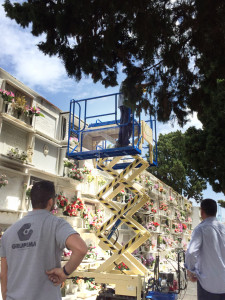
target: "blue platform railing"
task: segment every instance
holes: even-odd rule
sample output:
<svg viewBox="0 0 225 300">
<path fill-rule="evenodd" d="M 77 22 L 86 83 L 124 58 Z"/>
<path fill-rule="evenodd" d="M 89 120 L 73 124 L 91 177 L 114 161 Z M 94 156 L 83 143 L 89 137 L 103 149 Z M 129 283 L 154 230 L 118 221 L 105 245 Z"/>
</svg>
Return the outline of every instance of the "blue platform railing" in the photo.
<svg viewBox="0 0 225 300">
<path fill-rule="evenodd" d="M 68 146 L 67 155 L 72 158 L 80 160 L 95 158 L 120 156 L 141 154 L 140 144 L 141 136 L 141 121 L 140 116 L 136 119 L 133 111 L 131 115 L 130 113 L 128 123 L 124 124 L 120 124 L 118 109 L 118 95 L 121 93 L 115 93 L 106 95 L 95 97 L 78 100 L 71 100 L 70 103 L 69 128 L 68 133 Z M 97 132 L 99 131 L 107 133 L 107 130 L 117 129 L 117 132 L 122 126 L 126 126 L 131 123 L 132 125 L 131 144 L 127 147 L 122 147 L 114 148 L 116 147 L 107 148 L 111 144 L 103 139 L 101 145 L 97 145 L 95 149 L 84 149 L 84 137 L 89 133 Z M 157 164 L 157 145 L 155 120 L 149 119 L 150 127 L 155 130 L 154 135 L 154 141 L 155 145 L 154 150 L 154 165 Z M 97 101 L 98 105 L 93 108 L 95 109 L 99 107 L 99 112 L 103 106 L 104 112 L 93 113 L 89 108 L 94 101 Z M 77 137 L 79 145 L 73 147 L 73 149 L 70 148 L 70 137 Z M 111 101 L 111 105 L 102 105 L 101 106 L 103 99 L 107 99 L 107 104 Z M 136 139 L 138 142 L 134 143 Z"/>
</svg>

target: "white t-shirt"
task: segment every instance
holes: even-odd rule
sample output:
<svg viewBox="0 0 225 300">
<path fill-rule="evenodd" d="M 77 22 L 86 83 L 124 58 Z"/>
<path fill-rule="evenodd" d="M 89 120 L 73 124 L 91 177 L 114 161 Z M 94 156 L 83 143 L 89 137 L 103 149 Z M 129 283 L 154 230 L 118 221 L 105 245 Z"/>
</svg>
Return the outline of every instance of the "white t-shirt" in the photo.
<svg viewBox="0 0 225 300">
<path fill-rule="evenodd" d="M 60 287 L 53 285 L 44 271 L 61 266 L 61 255 L 67 238 L 76 232 L 70 225 L 68 222 L 53 215 L 45 209 L 30 211 L 24 218 L 18 221 L 5 231 L 1 239 L 0 256 L 7 259 L 8 270 L 7 291 L 7 300 L 60 300 L 61 298 Z"/>
</svg>

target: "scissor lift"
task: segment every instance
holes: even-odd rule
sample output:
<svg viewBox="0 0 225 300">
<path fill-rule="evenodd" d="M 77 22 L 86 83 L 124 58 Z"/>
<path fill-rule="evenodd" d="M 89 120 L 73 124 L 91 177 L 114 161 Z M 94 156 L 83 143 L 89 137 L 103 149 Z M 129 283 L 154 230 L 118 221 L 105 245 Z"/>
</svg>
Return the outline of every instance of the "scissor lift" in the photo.
<svg viewBox="0 0 225 300">
<path fill-rule="evenodd" d="M 133 256 L 132 252 L 145 242 L 150 237 L 150 233 L 132 217 L 149 199 L 149 197 L 141 186 L 132 181 L 147 168 L 151 165 L 157 165 L 156 148 L 156 138 L 152 136 L 157 133 L 153 127 L 154 121 L 150 119 L 149 124 L 139 118 L 136 120 L 134 114 L 129 118 L 132 125 L 131 145 L 125 147 L 115 148 L 116 141 L 121 126 L 127 126 L 127 124 L 119 124 L 119 113 L 117 110 L 117 100 L 118 94 L 113 94 L 109 95 L 81 100 L 71 100 L 70 107 L 69 132 L 69 137 L 77 137 L 79 144 L 71 148 L 68 140 L 68 157 L 79 160 L 94 159 L 98 168 L 105 171 L 112 177 L 112 181 L 105 186 L 96 196 L 100 203 L 110 210 L 113 215 L 97 230 L 96 235 L 100 240 L 99 246 L 104 250 L 111 250 L 112 256 L 96 269 L 81 272 L 75 271 L 71 276 L 95 278 L 96 283 L 115 284 L 115 294 L 123 296 L 131 296 L 140 300 L 144 278 L 148 273 L 147 268 Z M 88 106 L 91 101 L 99 101 L 100 105 L 102 99 L 109 99 L 113 102 L 114 112 L 94 114 L 88 114 Z M 124 223 L 133 230 L 134 236 L 124 245 L 120 244 L 113 236 L 116 229 Z M 113 200 L 120 191 L 126 187 L 133 195 L 133 199 L 126 204 L 120 204 Z M 122 262 L 128 266 L 129 270 L 123 270 L 123 274 L 114 268 Z M 147 146 L 150 156 L 149 162 L 141 157 L 142 153 Z M 88 124 L 88 120 L 94 118 L 98 121 Z M 113 115 L 113 120 L 106 120 Z M 103 121 L 96 119 L 102 117 Z M 122 169 L 121 173 L 116 169 Z"/>
</svg>

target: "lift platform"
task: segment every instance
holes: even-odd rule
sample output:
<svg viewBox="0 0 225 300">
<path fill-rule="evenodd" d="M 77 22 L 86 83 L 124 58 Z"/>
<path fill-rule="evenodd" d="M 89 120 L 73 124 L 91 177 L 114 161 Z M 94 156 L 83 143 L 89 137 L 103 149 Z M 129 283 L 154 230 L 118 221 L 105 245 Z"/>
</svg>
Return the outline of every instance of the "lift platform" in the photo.
<svg viewBox="0 0 225 300">
<path fill-rule="evenodd" d="M 148 120 L 141 120 L 141 117 L 136 118 L 135 113 L 131 113 L 127 124 L 120 124 L 120 113 L 118 107 L 118 99 L 119 93 L 78 100 L 71 100 L 70 105 L 69 132 L 68 147 L 67 156 L 79 160 L 106 158 L 121 156 L 139 155 L 149 153 L 149 160 L 151 165 L 157 165 L 157 150 L 156 127 L 156 121 L 149 117 Z M 122 127 L 128 128 L 128 126 L 132 127 L 132 130 L 130 138 L 130 144 L 126 147 L 116 147 L 116 142 Z M 128 165 L 125 161 L 123 165 L 120 160 L 120 165 L 115 165 L 114 168 L 124 168 Z M 73 138 L 77 138 L 78 144 L 73 146 L 69 141 Z"/>
<path fill-rule="evenodd" d="M 133 216 L 139 209 L 149 201 L 150 197 L 140 185 L 134 183 L 134 179 L 138 176 L 151 165 L 157 165 L 157 152 L 155 120 L 150 119 L 145 121 L 131 113 L 128 121 L 125 125 L 120 123 L 120 114 L 117 108 L 118 93 L 98 97 L 80 100 L 72 100 L 70 104 L 69 134 L 68 137 L 68 157 L 78 160 L 94 159 L 98 168 L 108 173 L 112 179 L 96 196 L 100 203 L 111 211 L 112 216 L 95 232 L 100 241 L 99 246 L 104 250 L 108 250 L 112 253 L 111 257 L 94 270 L 82 271 L 75 271 L 71 276 L 76 276 L 80 278 L 94 278 L 96 283 L 109 284 L 115 284 L 115 294 L 140 300 L 143 287 L 144 280 L 148 273 L 148 269 L 131 254 L 146 241 L 150 236 L 150 232 L 135 220 Z M 133 232 L 133 236 L 124 246 L 114 237 L 114 233 L 122 224 L 126 224 Z M 123 126 L 132 126 L 132 132 L 130 138 L 130 144 L 126 147 L 116 147 L 119 132 Z M 134 197 L 126 204 L 120 204 L 114 200 L 118 194 L 123 189 L 127 189 Z M 126 264 L 129 270 L 123 270 L 123 273 L 115 269 L 121 262 Z M 147 152 L 149 155 L 149 161 L 145 160 Z M 76 144 L 72 143 L 75 139 Z M 144 155 L 145 159 L 140 156 Z"/>
</svg>

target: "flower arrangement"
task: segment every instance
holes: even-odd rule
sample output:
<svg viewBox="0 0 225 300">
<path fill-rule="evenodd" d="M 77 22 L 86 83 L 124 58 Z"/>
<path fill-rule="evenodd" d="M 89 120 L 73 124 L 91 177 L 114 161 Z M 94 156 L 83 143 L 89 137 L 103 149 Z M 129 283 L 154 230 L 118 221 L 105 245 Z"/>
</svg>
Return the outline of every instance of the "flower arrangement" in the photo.
<svg viewBox="0 0 225 300">
<path fill-rule="evenodd" d="M 57 206 L 60 208 L 65 209 L 68 204 L 68 199 L 60 193 L 57 197 Z"/>
<path fill-rule="evenodd" d="M 84 204 L 84 208 L 81 214 L 80 213 L 81 218 L 82 218 L 87 221 L 89 216 L 88 213 L 88 212 L 85 205 Z"/>
<path fill-rule="evenodd" d="M 172 247 L 173 246 L 174 240 L 172 238 L 164 236 L 163 239 L 163 243 L 168 246 Z"/>
<path fill-rule="evenodd" d="M 106 180 L 102 177 L 99 177 L 98 181 L 98 185 L 101 186 L 105 185 L 106 184 Z"/>
<path fill-rule="evenodd" d="M 22 162 L 26 162 L 27 160 L 27 153 L 26 151 L 22 151 L 18 149 L 20 148 L 13 148 L 13 147 L 9 149 L 7 153 L 7 157 L 8 156 L 11 158 L 21 160 Z"/>
<path fill-rule="evenodd" d="M 125 203 L 127 203 L 133 199 L 135 197 L 130 193 L 128 194 L 126 194 L 125 197 Z"/>
<path fill-rule="evenodd" d="M 136 182 L 140 182 L 141 180 L 140 176 L 138 174 L 138 176 L 134 178 L 135 183 Z"/>
<path fill-rule="evenodd" d="M 170 229 L 169 226 L 165 226 L 164 229 L 165 233 L 168 234 L 170 233 Z"/>
<path fill-rule="evenodd" d="M 154 222 L 153 221 L 149 222 L 149 223 L 145 225 L 145 228 L 152 231 L 156 231 L 157 228 L 160 224 L 158 222 Z"/>
<path fill-rule="evenodd" d="M 186 230 L 187 229 L 187 225 L 183 223 L 182 226 L 183 230 Z"/>
<path fill-rule="evenodd" d="M 151 211 L 151 212 L 155 214 L 156 212 L 157 214 L 157 209 L 152 208 Z"/>
<path fill-rule="evenodd" d="M 180 228 L 179 224 L 175 223 L 172 224 L 172 228 L 173 228 L 175 233 L 179 233 L 182 232 L 182 227 Z"/>
<path fill-rule="evenodd" d="M 185 213 L 181 211 L 176 211 L 175 214 L 178 220 L 178 221 L 182 222 L 185 221 Z"/>
<path fill-rule="evenodd" d="M 99 211 L 98 209 L 94 215 L 91 211 L 89 214 L 90 216 L 87 221 L 87 227 L 89 230 L 98 229 L 100 228 L 103 223 L 103 211 L 99 209 Z"/>
<path fill-rule="evenodd" d="M 157 191 L 159 189 L 159 185 L 157 184 L 155 184 L 154 187 Z"/>
<path fill-rule="evenodd" d="M 84 178 L 82 173 L 81 169 L 77 168 L 74 166 L 75 167 L 71 169 L 68 175 L 70 178 L 80 181 L 80 182 L 83 181 Z"/>
<path fill-rule="evenodd" d="M 121 197 L 127 194 L 126 193 L 124 190 L 121 190 L 117 195 L 119 197 Z"/>
<path fill-rule="evenodd" d="M 97 254 L 98 256 L 96 249 L 96 247 L 91 244 L 89 244 L 87 253 L 84 258 L 86 260 L 91 260 L 89 259 L 96 260 L 97 258 Z"/>
<path fill-rule="evenodd" d="M 90 171 L 85 165 L 82 170 L 81 168 L 81 170 L 82 174 L 87 175 L 91 173 L 91 169 Z"/>
<path fill-rule="evenodd" d="M 73 168 L 74 168 L 75 165 L 73 160 L 69 160 L 68 158 L 64 158 L 63 160 L 64 164 L 64 167 Z"/>
<path fill-rule="evenodd" d="M 95 177 L 92 175 L 88 175 L 87 178 L 87 182 L 90 183 L 93 181 L 94 181 Z"/>
<path fill-rule="evenodd" d="M 148 257 L 150 258 L 146 258 L 142 256 L 141 255 L 141 260 L 142 264 L 148 268 L 153 266 L 154 262 L 155 262 L 155 258 L 152 256 Z"/>
<path fill-rule="evenodd" d="M 191 212 L 192 208 L 192 203 L 185 203 L 184 205 L 185 209 L 187 212 Z"/>
<path fill-rule="evenodd" d="M 159 192 L 160 192 L 164 194 L 166 194 L 166 190 L 162 187 L 164 186 L 160 186 L 159 188 Z"/>
<path fill-rule="evenodd" d="M 142 247 L 144 247 L 145 251 L 148 251 L 150 248 L 151 244 L 151 240 L 149 239 L 144 243 L 143 242 Z"/>
<path fill-rule="evenodd" d="M 192 223 L 192 218 L 191 217 L 187 217 L 186 222 L 191 223 Z"/>
<path fill-rule="evenodd" d="M 33 186 L 34 185 L 30 185 L 26 190 L 26 198 L 29 199 L 31 198 L 31 190 Z"/>
<path fill-rule="evenodd" d="M 24 109 L 25 116 L 26 115 L 31 117 L 35 115 L 36 116 L 40 116 L 44 117 L 45 116 L 41 113 L 40 108 L 39 108 L 35 106 L 25 106 Z"/>
<path fill-rule="evenodd" d="M 3 100 L 4 101 L 10 103 L 14 102 L 14 97 L 15 97 L 14 93 L 13 93 L 10 91 L 0 89 L 0 94 Z"/>
<path fill-rule="evenodd" d="M 157 244 L 157 240 L 156 239 L 152 239 L 151 242 L 151 246 L 153 250 L 155 248 Z"/>
<path fill-rule="evenodd" d="M 69 141 L 69 145 L 72 147 L 74 147 L 79 145 L 78 138 L 76 137 L 70 137 Z"/>
<path fill-rule="evenodd" d="M 163 244 L 163 238 L 160 234 L 157 238 L 157 246 L 159 246 Z"/>
<path fill-rule="evenodd" d="M 95 283 L 94 278 L 86 278 L 85 281 L 87 290 L 92 291 L 92 290 L 96 290 L 97 289 L 97 285 Z"/>
<path fill-rule="evenodd" d="M 0 188 L 6 186 L 8 183 L 7 176 L 5 174 L 1 174 L 0 177 Z"/>
<path fill-rule="evenodd" d="M 81 211 L 84 209 L 84 205 L 83 201 L 79 198 L 76 197 L 76 196 L 72 199 L 74 200 L 72 204 L 75 206 L 76 210 Z"/>
<path fill-rule="evenodd" d="M 67 205 L 65 211 L 63 213 L 64 215 L 72 217 L 72 216 L 74 217 L 78 215 L 78 210 L 76 208 L 75 204 L 71 203 Z"/>
<path fill-rule="evenodd" d="M 81 279 L 77 276 L 76 276 L 72 279 L 72 283 L 76 285 L 78 285 L 80 283 Z"/>
<path fill-rule="evenodd" d="M 159 210 L 167 211 L 168 210 L 168 206 L 166 204 L 162 203 L 159 205 Z"/>
<path fill-rule="evenodd" d="M 175 198 L 171 196 L 169 198 L 169 203 L 173 204 L 177 204 L 177 202 Z"/>
<path fill-rule="evenodd" d="M 154 204 L 151 200 L 151 202 L 146 202 L 143 206 L 142 208 L 147 211 L 149 211 L 151 206 L 152 208 Z"/>
<path fill-rule="evenodd" d="M 152 181 L 147 177 L 145 177 L 145 182 L 144 180 L 145 185 L 149 187 L 153 185 Z"/>
<path fill-rule="evenodd" d="M 19 96 L 17 97 L 16 97 L 14 102 L 12 104 L 13 109 L 17 112 L 17 117 L 19 118 L 25 110 L 26 103 L 25 96 Z"/>
<path fill-rule="evenodd" d="M 122 271 L 125 270 L 129 270 L 128 266 L 126 266 L 126 264 L 122 262 L 120 264 L 116 265 L 115 269 L 118 270 Z"/>
<path fill-rule="evenodd" d="M 67 249 L 68 248 L 64 248 L 63 252 L 63 256 L 66 257 L 70 257 L 72 253 L 72 251 Z"/>
</svg>

